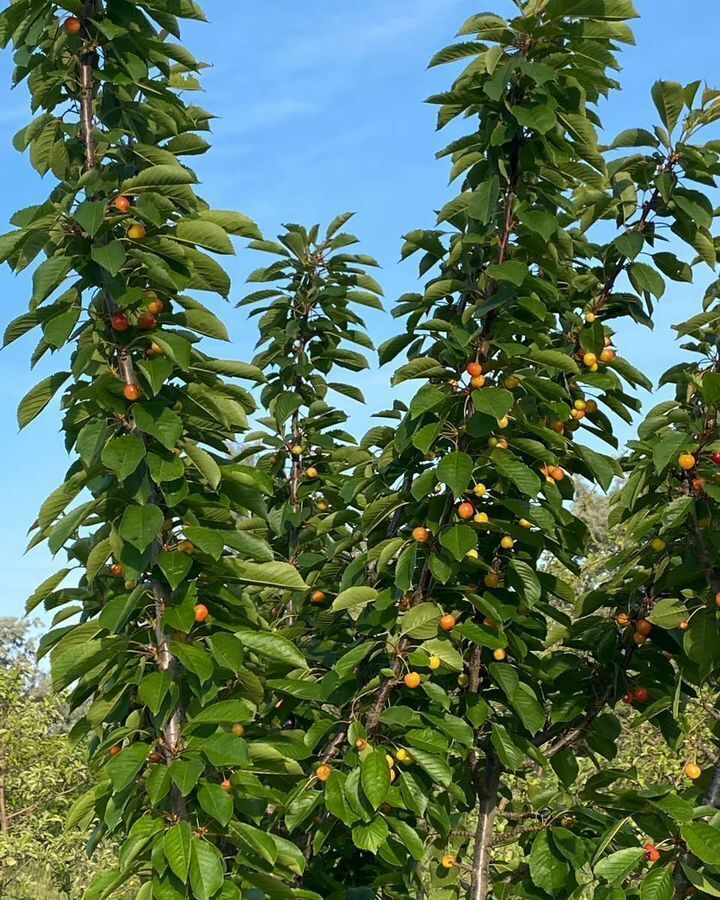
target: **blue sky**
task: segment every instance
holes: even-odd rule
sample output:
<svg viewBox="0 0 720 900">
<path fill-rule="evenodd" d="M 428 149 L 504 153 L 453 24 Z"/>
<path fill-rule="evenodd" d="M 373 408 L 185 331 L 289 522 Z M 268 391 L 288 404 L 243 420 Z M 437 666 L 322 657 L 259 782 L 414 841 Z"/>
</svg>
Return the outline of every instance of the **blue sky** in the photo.
<svg viewBox="0 0 720 900">
<path fill-rule="evenodd" d="M 218 115 L 211 154 L 197 163 L 205 197 L 215 207 L 239 210 L 254 217 L 266 234 L 272 237 L 284 222 L 326 222 L 341 210 L 356 210 L 355 228 L 365 250 L 380 259 L 388 309 L 400 294 L 417 288 L 414 262 L 398 264 L 401 235 L 412 228 L 434 225 L 434 214 L 447 196 L 447 163 L 434 160 L 434 152 L 451 138 L 434 130 L 434 109 L 421 102 L 428 95 L 447 86 L 453 73 L 447 68 L 425 71 L 428 58 L 451 39 L 465 17 L 488 8 L 507 13 L 512 8 L 506 0 L 476 4 L 463 0 L 367 0 L 359 4 L 285 0 L 251 4 L 205 0 L 210 25 L 189 25 L 183 38 L 198 57 L 214 63 L 204 76 L 205 93 L 195 99 Z M 63 447 L 56 407 L 18 435 L 14 410 L 25 391 L 63 363 L 47 359 L 30 374 L 27 362 L 35 343 L 31 336 L 0 353 L 0 460 L 4 475 L 0 492 L 0 570 L 3 576 L 0 615 L 20 614 L 26 597 L 41 580 L 61 565 L 40 548 L 24 557 L 25 533 L 44 497 L 62 481 L 69 462 Z M 680 7 L 655 0 L 636 0 L 642 18 L 634 24 L 639 46 L 624 51 L 623 91 L 601 109 L 608 135 L 631 126 L 651 126 L 655 120 L 648 90 L 658 77 L 687 82 L 701 77 L 714 87 L 720 85 L 717 57 L 720 10 L 715 0 L 688 0 Z M 6 221 L 16 209 L 43 198 L 50 188 L 11 147 L 11 136 L 28 120 L 24 91 L 9 92 L 11 61 L 7 53 L 0 58 L 0 165 L 4 174 L 0 206 L 0 221 Z M 670 326 L 696 311 L 711 271 L 697 271 L 697 287 L 670 286 L 658 312 L 655 333 L 625 327 L 619 337 L 620 350 L 654 379 L 677 354 Z M 351 429 L 360 434 L 369 424 L 369 414 L 387 403 L 390 370 L 372 370 L 356 378 L 368 399 L 368 409 L 352 408 Z M 27 274 L 15 279 L 4 267 L 0 272 L 0 325 L 24 311 L 30 282 Z M 217 304 L 232 334 L 234 347 L 217 347 L 219 353 L 245 360 L 252 355 L 254 341 L 243 311 Z M 262 257 L 240 248 L 229 264 L 238 299 L 247 273 L 261 263 Z M 372 314 L 366 319 L 377 344 L 394 331 L 389 315 Z"/>
</svg>

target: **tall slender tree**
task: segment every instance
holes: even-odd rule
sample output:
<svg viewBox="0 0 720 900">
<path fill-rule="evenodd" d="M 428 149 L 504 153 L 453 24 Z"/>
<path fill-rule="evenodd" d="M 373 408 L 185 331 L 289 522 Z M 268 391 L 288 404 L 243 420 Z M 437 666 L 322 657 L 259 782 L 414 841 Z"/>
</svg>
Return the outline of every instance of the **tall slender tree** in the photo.
<svg viewBox="0 0 720 900">
<path fill-rule="evenodd" d="M 254 604 L 264 586 L 303 589 L 304 583 L 293 566 L 275 560 L 266 539 L 262 476 L 227 453 L 255 406 L 249 391 L 226 378 L 262 382 L 263 374 L 255 366 L 213 358 L 199 348 L 201 335 L 228 340 L 223 321 L 185 291 L 207 291 L 227 298 L 231 282 L 213 255 L 233 253 L 230 235 L 259 238 L 257 227 L 245 215 L 212 209 L 196 192 L 197 177 L 185 159 L 204 153 L 211 114 L 183 100 L 184 92 L 197 90 L 201 64 L 178 42 L 178 17 L 204 19 L 196 3 L 21 0 L 0 13 L 2 41 L 15 47 L 15 83 L 27 82 L 36 116 L 14 139 L 42 176 L 51 172 L 58 181 L 45 202 L 19 212 L 1 243 L 2 256 L 17 273 L 36 261 L 29 310 L 8 326 L 6 344 L 35 328 L 43 332 L 32 363 L 50 352 L 69 357 L 68 369 L 45 379 L 22 400 L 17 414 L 21 428 L 29 424 L 60 390 L 66 448 L 75 455 L 63 484 L 43 503 L 31 542 L 67 553 L 69 564 L 37 589 L 27 606 L 56 610 L 56 625 L 42 640 L 41 653 L 50 653 L 53 684 L 59 689 L 72 685 L 71 706 L 88 704 L 72 735 L 88 739 L 99 783 L 75 805 L 69 821 L 94 824 L 90 849 L 107 833 L 124 839 L 117 868 L 100 875 L 87 896 L 106 897 L 136 873 L 142 878 L 141 896 L 235 897 L 242 886 L 294 880 L 304 858 L 287 840 L 274 841 L 254 825 L 252 796 L 264 779 L 242 734 L 262 703 L 265 658 L 286 669 L 306 665 L 296 648 L 261 620 Z M 78 586 L 60 587 L 72 573 Z"/>
</svg>

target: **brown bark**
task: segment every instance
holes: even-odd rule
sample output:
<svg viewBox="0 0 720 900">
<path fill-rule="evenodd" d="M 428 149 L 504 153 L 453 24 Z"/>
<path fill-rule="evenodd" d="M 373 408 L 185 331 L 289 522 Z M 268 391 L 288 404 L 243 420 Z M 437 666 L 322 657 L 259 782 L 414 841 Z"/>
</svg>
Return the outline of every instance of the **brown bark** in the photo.
<svg viewBox="0 0 720 900">
<path fill-rule="evenodd" d="M 497 798 L 502 768 L 496 755 L 493 750 L 488 750 L 485 762 L 485 769 L 476 787 L 478 795 L 478 821 L 475 834 L 475 843 L 472 866 L 472 884 L 468 900 L 486 900 L 491 890 L 490 875 L 490 866 L 492 850 L 494 824 L 497 813 Z"/>
<path fill-rule="evenodd" d="M 168 648 L 168 638 L 164 626 L 164 615 L 169 598 L 167 588 L 158 582 L 153 582 L 152 587 L 155 604 L 155 631 L 157 650 L 157 664 L 159 671 L 169 672 L 171 676 L 175 675 L 177 667 L 176 659 Z M 163 735 L 163 750 L 167 766 L 171 764 L 180 755 L 182 748 L 182 725 L 184 710 L 179 705 L 173 712 L 165 727 Z M 173 787 L 171 801 L 173 813 L 179 818 L 185 818 L 187 814 L 185 801 L 178 789 Z"/>
</svg>

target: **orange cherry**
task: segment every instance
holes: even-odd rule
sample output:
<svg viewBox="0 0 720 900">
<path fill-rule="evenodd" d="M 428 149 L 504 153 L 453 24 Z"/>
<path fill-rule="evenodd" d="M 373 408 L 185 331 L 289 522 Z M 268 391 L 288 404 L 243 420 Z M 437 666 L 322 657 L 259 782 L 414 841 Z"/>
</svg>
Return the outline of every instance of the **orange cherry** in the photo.
<svg viewBox="0 0 720 900">
<path fill-rule="evenodd" d="M 465 502 L 460 504 L 457 510 L 457 514 L 459 518 L 463 520 L 467 520 L 472 519 L 475 513 L 475 510 L 472 504 L 468 502 Z"/>
<path fill-rule="evenodd" d="M 446 614 L 441 617 L 439 625 L 441 629 L 447 631 L 451 631 L 455 626 L 457 621 L 455 616 L 451 614 Z"/>
<path fill-rule="evenodd" d="M 113 203 L 114 207 L 121 213 L 127 213 L 131 206 L 131 201 L 125 196 L 120 195 L 116 198 Z"/>
</svg>

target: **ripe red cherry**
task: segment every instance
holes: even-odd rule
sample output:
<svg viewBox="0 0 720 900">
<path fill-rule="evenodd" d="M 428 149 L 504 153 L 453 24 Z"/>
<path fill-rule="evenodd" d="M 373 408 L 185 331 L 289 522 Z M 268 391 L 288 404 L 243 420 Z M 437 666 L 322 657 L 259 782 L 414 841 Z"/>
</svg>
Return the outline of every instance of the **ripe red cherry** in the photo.
<svg viewBox="0 0 720 900">
<path fill-rule="evenodd" d="M 115 199 L 114 204 L 115 208 L 122 213 L 127 213 L 131 206 L 131 201 L 126 197 L 121 195 Z"/>
<path fill-rule="evenodd" d="M 138 318 L 138 325 L 140 329 L 145 330 L 150 330 L 154 328 L 157 323 L 157 319 L 152 313 L 148 312 L 141 314 Z"/>
<path fill-rule="evenodd" d="M 633 697 L 636 702 L 642 703 L 646 703 L 649 699 L 649 692 L 645 687 L 641 687 L 634 690 Z"/>
<path fill-rule="evenodd" d="M 116 564 L 111 565 L 110 569 L 111 573 L 114 577 L 119 577 L 123 574 L 124 570 L 123 566 L 119 563 L 114 563 Z"/>
<path fill-rule="evenodd" d="M 135 384 L 126 384 L 123 391 L 125 398 L 129 401 L 134 402 L 140 399 L 142 395 L 139 386 Z"/>
<path fill-rule="evenodd" d="M 69 35 L 75 35 L 79 33 L 81 29 L 82 25 L 81 20 L 73 16 L 68 18 L 64 21 L 63 25 L 65 32 Z"/>
<path fill-rule="evenodd" d="M 645 853 L 647 860 L 653 863 L 656 862 L 660 859 L 660 853 L 657 849 L 652 843 L 649 843 L 644 846 Z"/>
<path fill-rule="evenodd" d="M 481 375 L 483 371 L 481 364 L 474 362 L 470 362 L 466 367 L 466 373 L 472 377 L 476 377 Z"/>
<path fill-rule="evenodd" d="M 112 327 L 115 331 L 122 332 L 126 331 L 129 326 L 129 321 L 126 315 L 121 313 L 111 316 L 111 323 Z"/>
<path fill-rule="evenodd" d="M 716 465 L 720 465 L 720 452 L 712 454 L 712 460 Z"/>
</svg>

